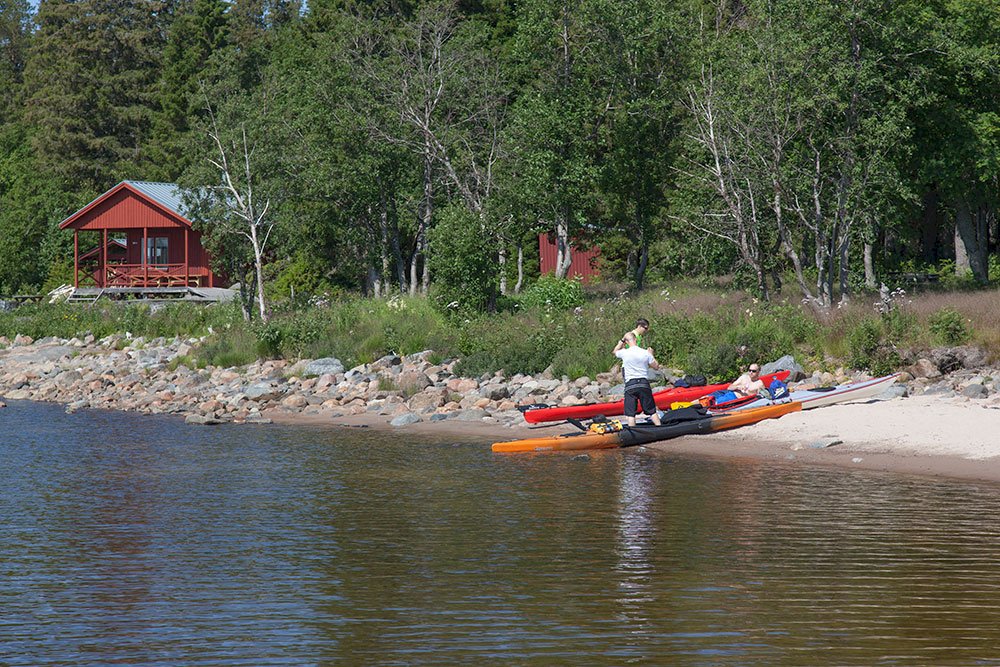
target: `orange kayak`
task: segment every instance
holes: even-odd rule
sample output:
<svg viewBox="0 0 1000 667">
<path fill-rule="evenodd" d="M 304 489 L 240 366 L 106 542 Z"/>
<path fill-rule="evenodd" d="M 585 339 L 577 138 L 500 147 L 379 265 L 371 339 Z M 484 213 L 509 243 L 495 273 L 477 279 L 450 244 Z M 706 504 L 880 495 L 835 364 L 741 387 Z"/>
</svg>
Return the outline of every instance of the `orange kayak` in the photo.
<svg viewBox="0 0 1000 667">
<path fill-rule="evenodd" d="M 691 408 L 666 412 L 662 426 L 645 424 L 632 427 L 624 426 L 619 430 L 610 429 L 605 432 L 581 431 L 558 435 L 494 443 L 491 451 L 502 453 L 526 452 L 569 451 L 596 449 L 606 449 L 638 445 L 665 440 L 685 435 L 711 433 L 756 423 L 762 420 L 776 418 L 788 413 L 802 410 L 801 402 L 790 402 L 720 414 L 707 414 Z M 672 417 L 670 413 L 680 413 Z"/>
</svg>

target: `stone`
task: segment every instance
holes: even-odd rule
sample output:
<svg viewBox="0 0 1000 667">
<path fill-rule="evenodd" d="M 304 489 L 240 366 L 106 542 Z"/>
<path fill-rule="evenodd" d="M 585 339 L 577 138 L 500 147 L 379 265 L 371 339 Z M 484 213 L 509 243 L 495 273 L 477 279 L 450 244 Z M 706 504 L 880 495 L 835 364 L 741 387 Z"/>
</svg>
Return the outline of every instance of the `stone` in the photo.
<svg viewBox="0 0 1000 667">
<path fill-rule="evenodd" d="M 284 391 L 270 383 L 256 383 L 246 388 L 243 392 L 248 399 L 261 402 L 273 400 L 283 395 Z"/>
<path fill-rule="evenodd" d="M 306 377 L 317 377 L 327 375 L 334 375 L 345 372 L 345 368 L 342 362 L 338 359 L 331 357 L 314 360 L 308 363 L 302 371 L 302 375 Z"/>
<path fill-rule="evenodd" d="M 477 380 L 466 378 L 453 378 L 446 383 L 447 388 L 452 391 L 457 393 L 464 394 L 472 391 L 478 389 L 479 385 Z"/>
<path fill-rule="evenodd" d="M 917 360 L 914 364 L 905 370 L 915 378 L 933 378 L 940 377 L 942 374 L 939 368 L 929 359 L 922 358 Z"/>
<path fill-rule="evenodd" d="M 286 408 L 295 409 L 300 409 L 306 407 L 309 403 L 306 397 L 298 394 L 294 394 L 281 401 L 281 405 Z"/>
<path fill-rule="evenodd" d="M 412 370 L 408 370 L 400 373 L 396 381 L 397 385 L 404 391 L 409 392 L 419 392 L 432 385 L 431 381 L 426 374 L 420 371 Z"/>
<path fill-rule="evenodd" d="M 988 394 L 986 387 L 981 384 L 974 383 L 968 385 L 961 390 L 961 395 L 969 398 L 976 399 L 985 398 Z"/>
<path fill-rule="evenodd" d="M 185 423 L 197 425 L 214 425 L 219 424 L 222 422 L 214 417 L 214 416 L 198 414 L 194 413 L 195 414 L 188 414 L 185 418 Z"/>
<path fill-rule="evenodd" d="M 510 392 L 508 386 L 494 386 L 486 390 L 485 396 L 489 398 L 492 401 L 501 401 L 510 397 Z"/>
<path fill-rule="evenodd" d="M 888 387 L 881 393 L 874 397 L 874 400 L 884 401 L 885 400 L 891 400 L 897 398 L 906 398 L 909 394 L 908 390 L 905 385 L 897 384 L 893 384 Z"/>
<path fill-rule="evenodd" d="M 788 381 L 794 382 L 802 380 L 807 377 L 802 366 L 796 362 L 792 355 L 786 355 L 773 362 L 761 365 L 761 375 L 767 375 L 782 370 L 786 370 L 790 372 Z"/>
<path fill-rule="evenodd" d="M 841 439 L 835 436 L 826 436 L 807 444 L 808 448 L 815 449 L 821 449 L 830 447 L 844 443 Z"/>
<path fill-rule="evenodd" d="M 435 409 L 444 405 L 447 400 L 447 391 L 442 389 L 434 388 L 429 388 L 411 397 L 408 402 L 409 405 L 412 410 Z"/>
<path fill-rule="evenodd" d="M 19 334 L 15 336 L 12 345 L 14 347 L 31 345 L 34 341 L 31 337 Z"/>
<path fill-rule="evenodd" d="M 407 412 L 397 416 L 391 420 L 390 425 L 397 427 L 404 426 L 420 422 L 422 421 L 421 416 L 412 412 Z"/>
</svg>

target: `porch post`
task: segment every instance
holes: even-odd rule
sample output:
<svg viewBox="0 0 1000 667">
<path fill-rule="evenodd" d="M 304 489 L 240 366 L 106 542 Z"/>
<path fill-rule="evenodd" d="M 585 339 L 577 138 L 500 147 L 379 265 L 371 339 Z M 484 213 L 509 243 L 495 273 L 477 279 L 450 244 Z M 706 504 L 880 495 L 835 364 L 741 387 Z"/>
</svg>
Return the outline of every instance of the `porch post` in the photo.
<svg viewBox="0 0 1000 667">
<path fill-rule="evenodd" d="M 142 257 L 143 277 L 143 287 L 148 287 L 148 266 L 147 262 L 148 248 L 148 228 L 144 226 L 143 229 Z"/>
<path fill-rule="evenodd" d="M 108 233 L 107 227 L 102 230 L 102 246 L 100 255 L 101 259 L 101 287 L 107 287 L 107 279 L 108 275 L 107 264 L 107 255 Z"/>
<path fill-rule="evenodd" d="M 185 287 L 189 287 L 189 231 L 186 226 L 184 229 L 184 257 Z"/>
<path fill-rule="evenodd" d="M 74 228 L 74 287 L 79 288 L 79 245 L 78 238 L 79 230 Z"/>
</svg>

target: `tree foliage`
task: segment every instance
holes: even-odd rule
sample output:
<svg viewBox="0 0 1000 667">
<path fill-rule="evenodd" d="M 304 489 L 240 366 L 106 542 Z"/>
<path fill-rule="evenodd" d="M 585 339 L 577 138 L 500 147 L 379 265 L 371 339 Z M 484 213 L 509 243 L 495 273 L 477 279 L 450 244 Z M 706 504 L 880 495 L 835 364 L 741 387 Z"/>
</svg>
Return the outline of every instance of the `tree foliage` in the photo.
<svg viewBox="0 0 1000 667">
<path fill-rule="evenodd" d="M 551 234 L 560 248 L 556 275 L 566 274 L 575 249 L 596 245 L 603 257 L 603 276 L 638 287 L 680 276 L 730 275 L 766 299 L 790 279 L 808 302 L 828 308 L 904 266 L 941 259 L 985 282 L 999 233 L 996 213 L 1000 168 L 1000 5 L 994 0 L 744 0 L 740 2 L 620 0 L 313 2 L 290 0 L 42 0 L 34 14 L 26 0 L 0 0 L 0 292 L 40 286 L 64 276 L 70 237 L 57 229 L 59 221 L 122 179 L 175 181 L 202 194 L 225 182 L 219 148 L 245 144 L 244 169 L 275 230 L 261 248 L 225 232 L 239 187 L 201 209 L 207 244 L 227 274 L 262 297 L 260 285 L 275 277 L 282 290 L 344 290 L 377 296 L 430 293 L 441 306 L 491 309 L 537 278 L 537 234 Z"/>
</svg>

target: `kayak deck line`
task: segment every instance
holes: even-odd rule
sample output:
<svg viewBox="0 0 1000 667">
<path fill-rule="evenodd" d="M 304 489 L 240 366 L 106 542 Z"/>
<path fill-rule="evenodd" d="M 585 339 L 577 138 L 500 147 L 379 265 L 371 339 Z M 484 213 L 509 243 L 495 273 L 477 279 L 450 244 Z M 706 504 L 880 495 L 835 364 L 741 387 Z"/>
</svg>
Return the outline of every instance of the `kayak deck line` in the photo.
<svg viewBox="0 0 1000 667">
<path fill-rule="evenodd" d="M 718 432 L 756 423 L 763 420 L 775 418 L 802 409 L 802 404 L 796 400 L 752 409 L 717 414 L 705 413 L 700 417 L 681 421 L 667 422 L 660 426 L 650 425 L 625 426 L 620 430 L 604 432 L 575 432 L 551 436 L 493 443 L 492 451 L 496 453 L 575 451 L 590 449 L 611 449 L 646 444 L 671 439 L 679 436 Z"/>
</svg>

